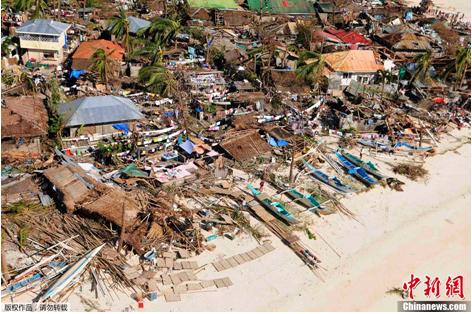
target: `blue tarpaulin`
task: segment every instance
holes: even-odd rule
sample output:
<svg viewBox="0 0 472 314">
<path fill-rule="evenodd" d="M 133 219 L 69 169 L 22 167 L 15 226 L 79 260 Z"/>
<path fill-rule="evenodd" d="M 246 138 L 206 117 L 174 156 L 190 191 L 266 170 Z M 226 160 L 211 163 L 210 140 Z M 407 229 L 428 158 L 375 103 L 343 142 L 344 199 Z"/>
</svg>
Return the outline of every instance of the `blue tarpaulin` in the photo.
<svg viewBox="0 0 472 314">
<path fill-rule="evenodd" d="M 129 129 L 128 124 L 124 123 L 121 123 L 117 124 L 113 124 L 112 127 L 118 130 L 120 130 L 124 132 L 126 134 L 130 133 L 129 132 Z"/>
<path fill-rule="evenodd" d="M 268 136 L 268 143 L 272 146 L 280 147 L 287 146 L 288 144 L 288 142 L 284 140 L 280 139 L 279 140 L 275 138 Z"/>
<path fill-rule="evenodd" d="M 86 71 L 85 70 L 73 69 L 72 69 L 70 73 L 70 78 L 74 78 L 78 79 L 81 75 L 86 73 Z"/>
<path fill-rule="evenodd" d="M 185 142 L 179 145 L 183 150 L 189 154 L 192 154 L 195 144 L 190 141 L 191 140 L 186 140 Z"/>
<path fill-rule="evenodd" d="M 164 116 L 167 117 L 173 117 L 174 116 L 174 112 L 172 111 L 166 111 L 165 113 L 164 111 Z"/>
</svg>

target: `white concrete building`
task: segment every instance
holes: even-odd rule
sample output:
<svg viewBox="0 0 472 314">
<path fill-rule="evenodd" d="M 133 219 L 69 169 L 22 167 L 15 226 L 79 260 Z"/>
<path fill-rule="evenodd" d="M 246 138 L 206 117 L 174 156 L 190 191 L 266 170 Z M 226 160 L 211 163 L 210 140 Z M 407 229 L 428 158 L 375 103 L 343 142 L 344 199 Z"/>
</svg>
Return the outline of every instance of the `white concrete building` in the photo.
<svg viewBox="0 0 472 314">
<path fill-rule="evenodd" d="M 348 50 L 346 51 L 323 54 L 326 64 L 326 76 L 328 77 L 329 83 L 328 92 L 335 96 L 340 95 L 344 89 L 348 86 L 353 79 L 363 84 L 367 84 L 375 77 L 377 70 L 383 70 L 383 65 L 377 63 L 374 53 L 370 50 Z"/>
<path fill-rule="evenodd" d="M 20 48 L 27 50 L 22 60 L 25 62 L 33 59 L 38 62 L 55 65 L 60 64 L 64 58 L 64 49 L 67 48 L 67 39 L 66 32 L 72 26 L 69 24 L 63 23 L 51 20 L 36 19 L 28 21 L 16 29 L 16 32 L 20 39 Z"/>
</svg>

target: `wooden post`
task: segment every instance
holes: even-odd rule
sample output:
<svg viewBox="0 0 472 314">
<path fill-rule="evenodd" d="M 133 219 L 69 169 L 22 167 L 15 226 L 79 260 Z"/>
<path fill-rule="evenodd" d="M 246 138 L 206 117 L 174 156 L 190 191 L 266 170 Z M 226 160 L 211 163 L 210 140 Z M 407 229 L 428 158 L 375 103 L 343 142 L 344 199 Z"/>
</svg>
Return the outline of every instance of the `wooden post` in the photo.
<svg viewBox="0 0 472 314">
<path fill-rule="evenodd" d="M 291 154 L 291 159 L 290 168 L 289 177 L 290 183 L 293 183 L 293 171 L 295 156 L 295 149 L 293 146 Z"/>
<path fill-rule="evenodd" d="M 125 229 L 125 207 L 124 202 L 123 200 L 122 209 L 122 215 L 121 224 L 120 237 L 118 245 L 118 252 L 121 253 L 121 249 L 123 244 L 124 233 Z"/>
</svg>

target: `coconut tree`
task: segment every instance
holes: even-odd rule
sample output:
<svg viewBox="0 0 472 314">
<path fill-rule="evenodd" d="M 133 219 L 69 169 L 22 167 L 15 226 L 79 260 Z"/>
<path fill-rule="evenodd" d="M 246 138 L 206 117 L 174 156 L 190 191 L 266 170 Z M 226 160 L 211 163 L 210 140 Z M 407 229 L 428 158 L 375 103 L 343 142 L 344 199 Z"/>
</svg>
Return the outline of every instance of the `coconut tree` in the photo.
<svg viewBox="0 0 472 314">
<path fill-rule="evenodd" d="M 2 42 L 1 45 L 1 55 L 4 56 L 9 56 L 11 52 L 10 46 L 13 44 L 13 38 L 9 36 L 5 36 L 7 37 L 4 37 Z"/>
<path fill-rule="evenodd" d="M 138 76 L 139 81 L 141 82 L 148 91 L 159 94 L 163 96 L 167 96 L 177 93 L 178 85 L 172 72 L 166 69 L 163 65 L 159 64 L 155 64 L 148 66 L 144 67 L 139 71 Z"/>
<path fill-rule="evenodd" d="M 383 103 L 385 86 L 386 83 L 391 83 L 393 80 L 393 76 L 391 72 L 391 71 L 382 70 L 378 70 L 377 73 L 381 80 L 382 85 L 381 94 L 381 103 Z"/>
<path fill-rule="evenodd" d="M 318 90 L 320 87 L 320 82 L 323 76 L 323 70 L 325 67 L 325 60 L 322 54 L 316 52 L 310 51 L 304 51 L 300 53 L 296 71 L 297 77 L 306 80 L 304 81 L 311 84 L 318 83 Z"/>
<path fill-rule="evenodd" d="M 171 42 L 177 34 L 181 29 L 180 22 L 167 18 L 157 18 L 146 28 L 141 29 L 138 33 L 138 36 L 142 36 L 153 42 L 162 46 L 169 46 Z"/>
<path fill-rule="evenodd" d="M 45 0 L 15 0 L 13 6 L 17 11 L 26 11 L 33 7 L 34 6 L 35 8 L 33 12 L 33 18 L 37 18 L 43 16 L 45 11 L 48 6 Z"/>
<path fill-rule="evenodd" d="M 109 78 L 113 76 L 114 71 L 116 67 L 116 62 L 110 57 L 114 50 L 107 53 L 102 49 L 97 49 L 92 56 L 93 64 L 88 68 L 92 71 L 97 72 L 100 78 L 105 84 L 108 89 L 108 82 Z"/>
<path fill-rule="evenodd" d="M 125 48 L 127 53 L 129 52 L 130 48 L 130 42 L 129 27 L 130 25 L 128 17 L 124 9 L 120 8 L 119 13 L 111 18 L 109 25 L 110 31 L 116 38 L 120 40 Z"/>
<path fill-rule="evenodd" d="M 148 42 L 145 46 L 140 48 L 134 49 L 130 55 L 131 59 L 132 58 L 139 56 L 145 56 L 149 58 L 151 62 L 151 65 L 158 64 L 162 63 L 163 52 L 162 48 L 160 44 L 154 43 L 150 43 Z"/>
<path fill-rule="evenodd" d="M 430 78 L 429 75 L 429 69 L 431 65 L 432 61 L 432 52 L 433 51 L 429 50 L 428 51 L 415 57 L 413 61 L 416 65 L 416 69 L 410 80 L 410 84 L 411 83 L 419 79 L 423 81 Z"/>
<path fill-rule="evenodd" d="M 454 86 L 454 90 L 462 86 L 465 74 L 471 65 L 471 50 L 470 45 L 466 47 L 462 47 L 457 49 L 455 57 L 450 63 L 443 73 L 442 77 L 445 79 L 453 72 L 455 72 L 454 75 L 455 81 Z"/>
</svg>

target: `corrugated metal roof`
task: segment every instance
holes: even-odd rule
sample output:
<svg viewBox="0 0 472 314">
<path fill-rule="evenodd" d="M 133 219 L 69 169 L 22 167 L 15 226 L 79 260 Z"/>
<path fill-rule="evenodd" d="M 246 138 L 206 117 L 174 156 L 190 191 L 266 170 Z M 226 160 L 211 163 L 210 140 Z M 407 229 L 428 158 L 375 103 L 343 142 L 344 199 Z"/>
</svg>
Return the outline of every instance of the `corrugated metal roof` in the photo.
<svg viewBox="0 0 472 314">
<path fill-rule="evenodd" d="M 137 33 L 140 29 L 147 28 L 151 23 L 152 22 L 142 19 L 132 16 L 130 16 L 128 17 L 129 25 L 129 32 L 132 33 Z"/>
<path fill-rule="evenodd" d="M 234 0 L 189 0 L 188 2 L 190 7 L 195 8 L 220 9 L 236 9 L 239 7 L 238 6 Z"/>
<path fill-rule="evenodd" d="M 272 13 L 279 14 L 301 14 L 314 13 L 316 12 L 313 3 L 309 1 L 305 0 L 248 0 L 248 5 L 250 10 L 259 12 L 261 8 L 261 2 L 262 4 L 262 12 Z"/>
<path fill-rule="evenodd" d="M 67 103 L 61 104 L 59 108 L 59 111 L 63 116 L 66 128 L 67 127 L 86 125 L 102 124 L 114 122 L 138 120 L 145 118 L 139 111 L 134 102 L 126 98 L 109 95 L 107 96 L 103 96 L 83 97 Z"/>
<path fill-rule="evenodd" d="M 64 23 L 51 20 L 39 19 L 34 20 L 30 20 L 26 22 L 21 26 L 16 29 L 16 33 L 34 34 L 41 35 L 54 35 L 59 36 L 68 29 L 72 25 Z"/>
</svg>

